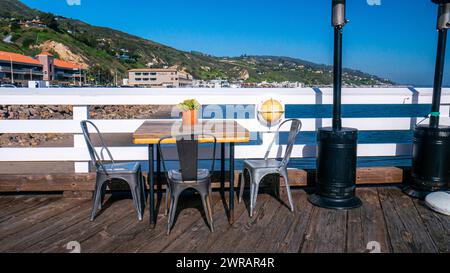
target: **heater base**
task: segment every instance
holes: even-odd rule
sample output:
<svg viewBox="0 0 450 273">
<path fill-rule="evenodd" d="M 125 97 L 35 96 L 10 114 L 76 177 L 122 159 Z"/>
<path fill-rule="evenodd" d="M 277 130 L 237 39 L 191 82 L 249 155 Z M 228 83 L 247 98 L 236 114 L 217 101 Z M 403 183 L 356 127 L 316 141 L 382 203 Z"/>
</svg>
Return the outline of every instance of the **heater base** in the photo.
<svg viewBox="0 0 450 273">
<path fill-rule="evenodd" d="M 313 194 L 308 197 L 309 202 L 316 206 L 329 209 L 341 210 L 345 210 L 354 209 L 360 207 L 362 204 L 361 200 L 357 197 L 356 196 L 348 199 L 336 199 L 328 198 L 317 194 Z"/>
<path fill-rule="evenodd" d="M 355 196 L 356 180 L 357 152 L 357 139 L 358 133 L 357 129 L 349 128 L 343 128 L 339 130 L 335 130 L 332 128 L 320 128 L 317 135 L 318 149 L 317 157 L 316 194 L 309 197 L 309 201 L 316 206 L 332 209 L 350 209 L 360 207 L 361 201 Z"/>
<path fill-rule="evenodd" d="M 416 199 L 424 200 L 427 195 L 431 193 L 430 191 L 419 190 L 414 188 L 415 187 L 409 186 L 407 186 L 403 188 L 403 193 L 404 193 L 409 196 Z"/>
<path fill-rule="evenodd" d="M 432 192 L 447 190 L 450 180 L 450 127 L 446 126 L 441 126 L 437 128 L 426 125 L 416 126 L 414 133 L 414 137 L 413 154 L 411 180 L 407 182 L 406 187 L 402 191 L 413 198 L 424 199 L 426 195 Z"/>
</svg>

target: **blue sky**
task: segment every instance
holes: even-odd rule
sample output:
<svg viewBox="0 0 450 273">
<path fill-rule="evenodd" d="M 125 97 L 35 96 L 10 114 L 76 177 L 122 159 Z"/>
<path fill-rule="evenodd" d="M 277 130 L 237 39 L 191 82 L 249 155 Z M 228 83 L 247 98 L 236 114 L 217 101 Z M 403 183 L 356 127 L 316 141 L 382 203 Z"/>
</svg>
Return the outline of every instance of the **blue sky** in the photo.
<svg viewBox="0 0 450 273">
<path fill-rule="evenodd" d="M 80 0 L 81 5 L 68 5 L 78 0 L 22 0 L 22 2 L 34 8 L 85 21 L 94 25 L 110 27 L 156 41 L 183 50 L 194 50 L 219 56 L 258 55 L 275 55 L 295 57 L 318 63 L 332 64 L 333 32 L 330 24 L 331 0 L 228 0 L 224 1 L 204 0 L 187 1 L 135 0 Z M 433 80 L 437 38 L 436 25 L 437 7 L 428 0 L 348 0 L 347 16 L 350 22 L 344 29 L 344 66 L 361 70 L 394 80 L 399 83 L 431 86 Z M 450 51 L 446 58 L 445 84 L 450 86 Z M 368 5 L 372 1 L 381 1 L 381 5 Z"/>
</svg>

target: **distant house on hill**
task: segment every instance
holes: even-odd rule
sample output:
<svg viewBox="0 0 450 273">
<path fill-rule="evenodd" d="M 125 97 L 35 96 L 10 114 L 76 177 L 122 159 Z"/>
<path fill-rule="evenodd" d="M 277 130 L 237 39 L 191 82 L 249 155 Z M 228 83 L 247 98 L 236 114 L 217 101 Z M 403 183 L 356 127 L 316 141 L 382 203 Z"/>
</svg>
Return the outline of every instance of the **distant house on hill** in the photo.
<svg viewBox="0 0 450 273">
<path fill-rule="evenodd" d="M 191 74 L 172 68 L 144 68 L 142 69 L 133 69 L 128 71 L 129 77 L 128 83 L 130 86 L 145 87 L 155 88 L 162 87 L 192 87 L 193 78 Z"/>
<path fill-rule="evenodd" d="M 48 81 L 52 84 L 66 85 L 77 84 L 84 81 L 85 74 L 83 75 L 81 66 L 74 63 L 61 60 L 56 58 L 51 54 L 47 52 L 43 52 L 35 57 L 31 57 L 11 52 L 0 51 L 0 82 L 9 83 L 17 83 L 23 86 L 27 86 L 28 81 Z"/>
<path fill-rule="evenodd" d="M 37 20 L 38 19 L 34 19 L 32 20 L 28 20 L 24 22 L 21 22 L 20 25 L 24 27 L 29 27 L 46 28 L 47 26 L 47 25 L 41 21 Z"/>
</svg>

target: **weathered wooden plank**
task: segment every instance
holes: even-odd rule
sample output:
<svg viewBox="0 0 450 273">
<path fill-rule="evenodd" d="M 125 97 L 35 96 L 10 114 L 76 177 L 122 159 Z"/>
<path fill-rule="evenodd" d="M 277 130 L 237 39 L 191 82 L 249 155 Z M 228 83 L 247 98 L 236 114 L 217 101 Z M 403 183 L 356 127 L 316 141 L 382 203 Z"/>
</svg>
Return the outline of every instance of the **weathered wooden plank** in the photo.
<svg viewBox="0 0 450 273">
<path fill-rule="evenodd" d="M 189 233 L 194 225 L 199 222 L 203 222 L 204 227 L 206 227 L 209 234 L 209 225 L 207 224 L 205 212 L 202 206 L 200 196 L 198 196 L 193 200 L 189 200 L 190 202 L 195 201 L 195 204 L 190 203 L 190 206 L 183 206 L 188 208 L 195 207 L 195 210 L 190 209 L 189 215 L 190 219 L 184 223 L 180 220 L 179 222 L 174 224 L 173 228 L 169 236 L 164 240 L 158 242 L 160 243 L 152 247 L 146 246 L 139 250 L 139 252 L 146 251 L 144 252 L 151 251 L 164 252 L 168 245 L 172 244 L 176 240 L 184 233 Z M 214 193 L 216 198 L 213 197 L 211 207 L 217 207 L 217 205 L 222 203 L 218 197 L 220 193 Z M 179 212 L 180 214 L 187 213 L 185 208 Z M 222 214 L 226 219 L 226 214 Z"/>
<path fill-rule="evenodd" d="M 247 229 L 242 235 L 241 240 L 238 240 L 234 247 L 239 250 L 238 252 L 246 253 L 263 252 L 268 252 L 265 246 L 260 246 L 262 241 L 263 243 L 266 238 L 264 235 L 268 236 L 264 232 L 269 229 L 271 229 L 276 222 L 275 216 L 281 214 L 280 211 L 289 212 L 289 209 L 284 206 L 275 198 L 271 196 L 268 196 L 268 200 L 262 205 L 261 210 L 257 216 L 253 225 L 251 229 Z M 278 223 L 279 233 L 284 228 L 283 223 L 284 222 Z M 258 209 L 259 204 L 257 201 L 255 209 Z M 227 251 L 232 251 L 232 248 L 224 250 Z M 257 197 L 260 198 L 261 194 Z"/>
<path fill-rule="evenodd" d="M 0 230 L 1 238 L 12 235 L 12 234 L 16 234 L 50 218 L 60 213 L 66 213 L 67 209 L 71 208 L 77 204 L 81 204 L 83 202 L 70 202 L 66 201 L 56 198 L 51 198 L 51 202 L 43 204 L 41 206 L 30 209 L 26 211 L 26 213 L 21 214 L 6 220 L 0 223 Z"/>
<path fill-rule="evenodd" d="M 9 203 L 13 202 L 14 201 L 21 196 L 17 196 L 13 195 L 12 196 L 4 195 L 0 195 L 0 208 L 6 207 L 8 204 Z"/>
<path fill-rule="evenodd" d="M 51 236 L 58 233 L 66 227 L 71 225 L 75 222 L 79 221 L 81 215 L 86 215 L 91 205 L 83 202 L 82 204 L 74 206 L 43 221 L 30 226 L 22 231 L 0 241 L 0 253 L 6 250 L 9 252 L 41 252 L 45 250 L 46 245 L 38 244 L 42 241 Z"/>
<path fill-rule="evenodd" d="M 403 170 L 399 168 L 393 167 L 385 167 L 381 168 L 357 168 L 357 179 L 356 183 L 359 185 L 367 185 L 374 184 L 372 185 L 381 184 L 395 184 L 403 182 Z"/>
<path fill-rule="evenodd" d="M 12 203 L 9 203 L 9 205 L 5 207 L 0 210 L 0 223 L 12 217 L 16 217 L 24 213 L 28 210 L 32 210 L 37 207 L 41 206 L 43 204 L 48 203 L 51 201 L 46 197 L 41 196 L 39 197 L 31 197 L 20 199 Z M 19 202 L 17 204 L 17 201 L 21 201 Z"/>
<path fill-rule="evenodd" d="M 437 252 L 437 249 L 414 205 L 412 200 L 398 189 L 392 189 L 382 188 L 378 189 L 380 200 L 383 210 L 393 252 L 404 253 L 424 253 Z"/>
<path fill-rule="evenodd" d="M 191 226 L 200 219 L 202 218 L 202 212 L 203 210 L 200 197 L 196 194 L 195 196 L 191 195 L 183 196 L 180 197 L 173 227 L 169 235 L 166 234 L 167 230 L 167 216 L 164 216 L 164 205 L 160 206 L 158 216 L 158 224 L 155 228 L 151 230 L 147 228 L 147 232 L 140 232 L 140 234 L 133 239 L 133 243 L 129 245 L 122 244 L 120 247 L 115 249 L 114 252 L 159 252 L 163 251 L 165 247 L 178 238 L 182 234 L 188 231 Z M 123 233 L 125 237 L 130 234 L 134 234 L 135 230 L 131 229 Z M 145 236 L 148 239 L 144 239 Z"/>
<path fill-rule="evenodd" d="M 144 217 L 142 222 L 138 221 L 136 217 L 134 206 L 129 198 L 125 199 L 121 197 L 110 197 L 111 198 L 110 206 L 105 206 L 104 213 L 98 216 L 94 222 L 87 222 L 87 224 L 85 219 L 79 223 L 80 227 L 75 226 L 75 238 L 81 244 L 82 252 L 100 252 L 98 253 L 110 252 L 118 246 L 115 242 L 116 237 L 120 237 L 121 231 L 137 226 L 142 227 L 141 233 L 149 229 L 148 226 L 149 220 Z M 52 247 L 48 250 L 56 249 L 59 252 L 65 252 L 64 247 L 67 241 L 63 239 L 58 239 L 52 243 Z M 79 229 L 83 226 L 87 226 L 89 228 L 87 232 L 84 232 Z M 72 232 L 70 229 L 66 232 Z"/>
<path fill-rule="evenodd" d="M 298 253 L 301 249 L 304 242 L 305 236 L 310 223 L 313 209 L 313 205 L 307 200 L 307 194 L 302 191 L 294 191 L 294 198 L 296 206 L 296 214 L 294 217 L 295 220 L 282 240 L 276 244 L 273 248 L 275 252 L 290 253 Z"/>
<path fill-rule="evenodd" d="M 65 191 L 70 192 L 93 191 L 95 182 L 95 173 L 87 174 L 74 174 L 22 175 L 8 174 L 0 176 L 0 192 L 44 192 Z M 381 168 L 361 168 L 357 170 L 357 185 L 380 184 L 395 184 L 402 183 L 403 179 L 403 169 L 392 167 L 385 167 Z M 290 186 L 307 186 L 308 175 L 305 170 L 299 170 L 291 169 L 289 172 Z M 220 177 L 217 173 L 214 178 L 213 188 L 220 188 L 219 177 Z M 235 171 L 235 186 L 238 186 L 239 171 Z M 280 185 L 284 188 L 284 182 Z M 315 180 L 313 178 L 309 180 Z"/>
<path fill-rule="evenodd" d="M 362 212 L 363 208 L 361 207 L 355 209 L 349 210 L 347 214 L 347 234 L 348 234 L 346 242 L 346 247 L 348 252 L 355 253 L 360 253 L 365 252 L 362 217 Z"/>
<path fill-rule="evenodd" d="M 93 198 L 93 192 L 91 191 L 64 191 L 63 193 L 63 197 L 69 199 L 87 199 L 89 200 Z"/>
<path fill-rule="evenodd" d="M 347 252 L 360 253 L 369 252 L 368 243 L 373 242 L 380 245 L 380 252 L 391 252 L 388 235 L 385 224 L 383 214 L 379 200 L 377 190 L 374 188 L 357 188 L 357 194 L 363 201 L 362 207 L 348 211 L 347 234 Z"/>
<path fill-rule="evenodd" d="M 299 209 L 298 205 L 300 192 L 293 192 L 294 208 L 294 212 L 291 212 L 287 198 L 287 194 L 285 189 L 280 191 L 280 198 L 284 200 L 282 205 L 278 208 L 276 213 L 271 220 L 271 223 L 270 223 L 260 231 L 261 234 L 257 243 L 253 248 L 255 252 L 275 252 L 283 242 L 285 237 L 286 237 L 293 226 L 297 223 L 297 219 L 301 218 L 300 213 L 304 211 Z M 305 198 L 302 200 L 305 201 Z"/>
<path fill-rule="evenodd" d="M 246 211 L 236 218 L 235 222 L 231 228 L 226 231 L 212 244 L 211 244 L 207 250 L 207 252 L 219 253 L 236 252 L 246 252 L 246 250 L 241 249 L 236 246 L 243 240 L 247 240 L 254 228 L 260 224 L 263 225 L 270 219 L 271 219 L 274 213 L 270 207 L 269 209 L 269 205 L 272 198 L 266 194 L 260 194 L 258 197 L 257 204 L 254 210 L 254 213 L 252 218 L 249 217 L 248 211 Z M 248 209 L 249 203 L 245 203 Z"/>
<path fill-rule="evenodd" d="M 93 191 L 95 182 L 95 173 L 83 174 L 51 174 L 47 175 L 43 174 L 32 174 L 28 175 L 4 174 L 0 175 L 0 192 L 41 192 L 64 191 Z"/>
<path fill-rule="evenodd" d="M 212 233 L 203 218 L 197 220 L 197 222 L 190 227 L 190 229 L 185 232 L 164 248 L 163 252 L 175 252 L 179 253 L 186 252 L 190 253 L 193 252 L 204 252 L 208 241 L 214 240 L 230 227 L 230 225 L 227 219 L 227 214 L 225 209 L 225 205 L 221 197 L 220 193 L 215 193 L 212 195 L 213 211 L 213 223 L 215 232 Z M 235 215 L 240 215 L 244 210 L 242 206 L 236 204 L 235 209 Z M 227 193 L 224 196 L 225 200 L 228 200 Z"/>
<path fill-rule="evenodd" d="M 111 224 L 100 233 L 83 242 L 83 246 L 89 250 L 89 252 L 104 253 L 116 251 L 121 252 L 131 252 L 131 246 L 137 247 L 141 244 L 145 244 L 149 239 L 147 238 L 151 232 L 148 215 L 146 214 L 142 222 L 138 222 L 134 219 L 132 219 L 128 216 Z M 130 248 L 130 251 L 124 250 L 116 250 L 122 247 Z M 164 226 L 164 222 L 158 222 L 159 226 Z"/>
<path fill-rule="evenodd" d="M 248 197 L 246 193 L 244 200 L 247 204 L 236 204 L 236 220 L 233 226 L 229 225 L 219 192 L 213 192 L 215 232 L 211 234 L 207 225 L 202 217 L 200 200 L 187 194 L 180 203 L 178 218 L 170 236 L 166 236 L 167 217 L 163 216 L 163 206 L 159 207 L 157 227 L 150 229 L 147 209 L 143 222 L 137 221 L 131 200 L 124 200 L 116 195 L 94 222 L 88 221 L 92 201 L 50 197 L 53 202 L 36 205 L 35 201 L 22 202 L 32 197 L 0 197 L 0 202 L 6 199 L 5 204 L 13 204 L 23 209 L 18 211 L 10 207 L 10 212 L 17 211 L 17 216 L 10 217 L 0 224 L 0 252 L 68 252 L 65 245 L 71 240 L 81 242 L 81 252 L 239 252 L 366 252 L 367 242 L 375 241 L 380 243 L 382 252 L 449 252 L 449 243 L 450 217 L 437 214 L 420 205 L 420 201 L 412 200 L 395 188 L 357 188 L 357 194 L 363 201 L 363 206 L 359 209 L 348 211 L 327 210 L 314 207 L 307 201 L 305 191 L 293 191 L 296 209 L 293 214 L 277 200 L 268 194 L 260 193 L 254 219 L 248 217 Z M 281 199 L 286 200 L 283 189 Z"/>
<path fill-rule="evenodd" d="M 346 239 L 347 231 L 346 227 L 347 221 L 347 211 L 340 211 L 330 210 L 316 207 L 313 209 L 312 218 L 301 251 L 303 253 L 342 253 L 346 251 Z"/>
<path fill-rule="evenodd" d="M 432 211 L 426 207 L 422 201 L 417 200 L 413 200 L 417 210 L 425 225 L 428 232 L 432 238 L 439 252 L 444 253 L 450 253 L 450 217 Z"/>
<path fill-rule="evenodd" d="M 219 209 L 215 208 L 214 218 L 215 228 L 218 231 L 213 233 L 208 233 L 206 237 L 205 237 L 203 232 L 199 230 L 194 236 L 194 244 L 188 246 L 188 251 L 199 253 L 204 253 L 209 251 L 214 244 L 218 241 L 226 240 L 227 233 L 229 234 L 230 230 L 235 230 L 236 224 L 230 226 L 225 208 L 229 199 L 229 195 L 227 191 L 223 197 L 225 199 L 220 202 Z M 235 207 L 235 219 L 240 219 L 246 214 L 248 218 L 248 211 L 246 206 L 243 201 L 241 204 L 236 202 Z"/>
<path fill-rule="evenodd" d="M 120 223 L 124 225 L 134 225 L 139 223 L 131 199 L 124 199 L 110 196 L 103 209 L 92 223 L 89 219 L 89 213 L 80 218 L 81 220 L 71 225 L 52 236 L 41 242 L 49 245 L 45 247 L 45 252 L 67 252 L 66 247 L 67 243 L 74 240 L 80 243 L 83 252 L 92 252 L 90 248 L 91 244 L 85 244 L 86 241 L 98 234 L 106 235 L 105 230 L 109 228 L 113 225 L 116 227 L 115 223 Z M 125 217 L 127 221 L 124 221 Z"/>
</svg>

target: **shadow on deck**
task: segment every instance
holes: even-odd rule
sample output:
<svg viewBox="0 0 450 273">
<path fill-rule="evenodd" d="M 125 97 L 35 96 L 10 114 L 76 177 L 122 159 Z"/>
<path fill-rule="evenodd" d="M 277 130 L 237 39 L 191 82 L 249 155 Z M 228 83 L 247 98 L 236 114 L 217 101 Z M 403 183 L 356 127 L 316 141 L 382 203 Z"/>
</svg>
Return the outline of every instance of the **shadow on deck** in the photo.
<svg viewBox="0 0 450 273">
<path fill-rule="evenodd" d="M 399 189 L 392 187 L 383 188 L 358 188 L 357 195 L 362 199 L 364 204 L 361 208 L 349 211 L 334 211 L 314 207 L 306 200 L 307 194 L 302 190 L 295 190 L 293 194 L 297 210 L 292 214 L 285 205 L 270 195 L 265 193 L 259 195 L 254 217 L 249 219 L 247 208 L 248 204 L 235 204 L 235 224 L 230 227 L 219 192 L 213 194 L 215 233 L 210 233 L 205 221 L 199 196 L 186 196 L 180 200 L 176 223 L 170 235 L 166 236 L 167 219 L 164 215 L 164 208 L 160 206 L 157 225 L 154 230 L 149 227 L 148 208 L 143 222 L 138 222 L 130 199 L 119 196 L 112 196 L 107 208 L 92 222 L 88 221 L 91 208 L 91 200 L 66 199 L 58 196 L 0 196 L 0 252 L 69 252 L 66 247 L 68 242 L 77 240 L 81 245 L 81 252 L 235 252 L 240 253 L 273 252 L 368 252 L 367 243 L 374 241 L 380 244 L 382 252 L 450 252 L 450 217 L 437 214 L 425 208 L 421 202 L 403 195 Z M 282 191 L 282 200 L 286 199 Z"/>
</svg>

